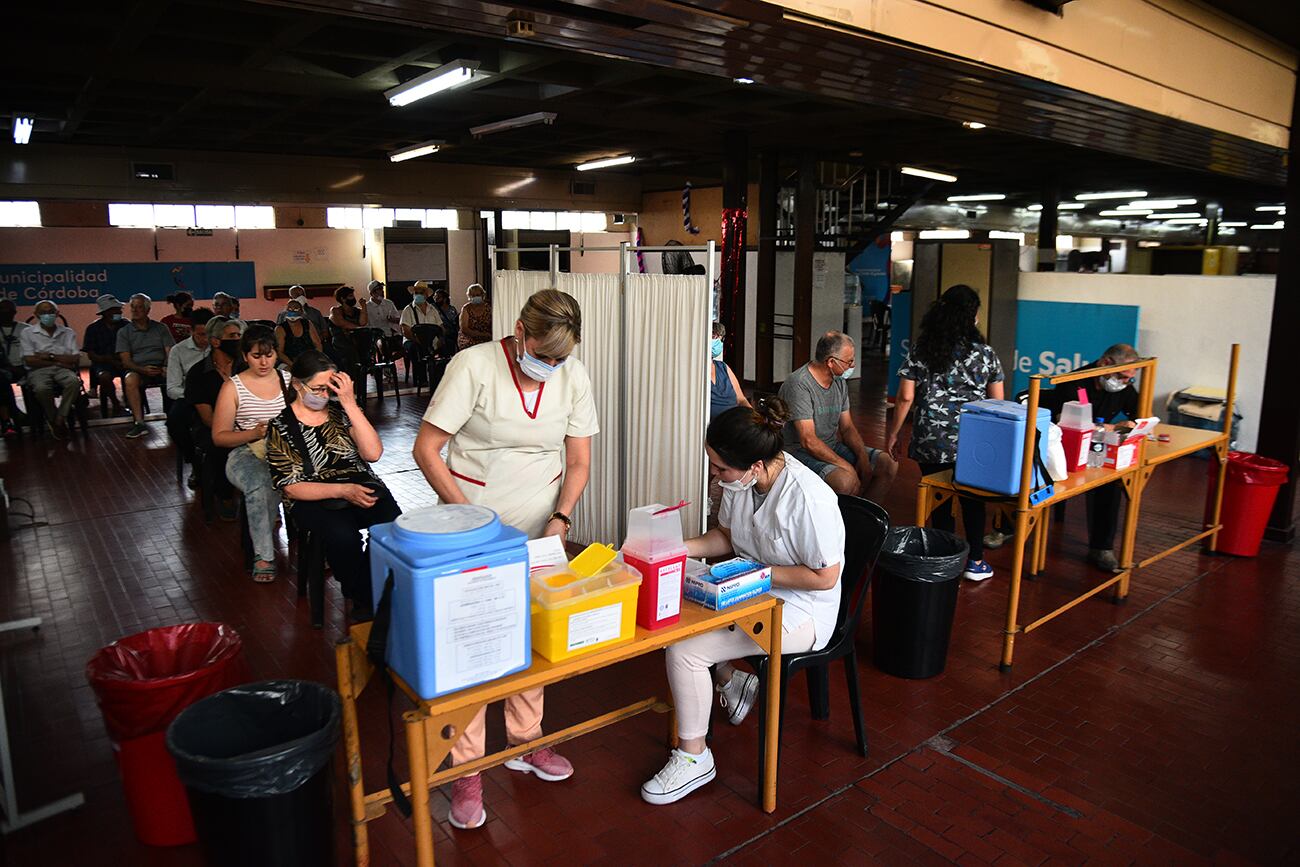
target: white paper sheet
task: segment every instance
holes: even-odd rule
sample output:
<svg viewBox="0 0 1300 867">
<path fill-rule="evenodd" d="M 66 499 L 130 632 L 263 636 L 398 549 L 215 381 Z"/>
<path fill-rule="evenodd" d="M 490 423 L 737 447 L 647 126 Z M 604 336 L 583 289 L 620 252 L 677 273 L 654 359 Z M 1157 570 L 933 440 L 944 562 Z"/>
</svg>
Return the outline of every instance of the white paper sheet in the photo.
<svg viewBox="0 0 1300 867">
<path fill-rule="evenodd" d="M 530 572 L 543 568 L 567 565 L 568 561 L 567 553 L 559 536 L 545 536 L 527 542 Z"/>
<path fill-rule="evenodd" d="M 436 688 L 440 693 L 462 688 L 499 677 L 529 662 L 531 649 L 526 646 L 524 624 L 529 614 L 529 600 L 523 561 L 439 577 L 434 581 Z"/>
<path fill-rule="evenodd" d="M 619 638 L 623 603 L 620 602 L 576 614 L 570 616 L 567 647 L 569 652 Z"/>
</svg>

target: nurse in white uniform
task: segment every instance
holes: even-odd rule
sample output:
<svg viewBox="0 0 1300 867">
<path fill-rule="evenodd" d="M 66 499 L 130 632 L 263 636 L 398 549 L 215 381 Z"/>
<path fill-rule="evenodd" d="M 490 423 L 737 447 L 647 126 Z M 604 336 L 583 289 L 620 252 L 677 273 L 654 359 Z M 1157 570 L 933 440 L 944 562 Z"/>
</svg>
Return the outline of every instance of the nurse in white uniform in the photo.
<svg viewBox="0 0 1300 867">
<path fill-rule="evenodd" d="M 414 448 L 414 458 L 443 503 L 474 503 L 492 508 L 504 522 L 534 538 L 555 534 L 564 539 L 572 523 L 570 517 L 587 483 L 590 469 L 590 438 L 599 431 L 589 376 L 580 361 L 568 357 L 581 338 L 581 311 L 574 297 L 551 288 L 531 295 L 522 310 L 512 336 L 463 349 L 452 358 L 426 412 Z M 540 688 L 508 698 L 505 703 L 506 736 L 513 745 L 540 737 L 544 694 Z M 480 776 L 476 774 L 453 783 L 449 822 L 461 829 L 478 828 L 486 821 Z M 574 771 L 569 761 L 548 748 L 506 762 L 506 767 L 552 781 L 567 779 Z M 485 712 L 481 710 L 452 749 L 453 765 L 483 757 L 485 749 Z M 448 444 L 446 461 L 439 453 Z"/>
<path fill-rule="evenodd" d="M 772 566 L 772 593 L 784 600 L 782 650 L 793 653 L 823 648 L 830 639 L 838 616 L 846 533 L 835 493 L 817 474 L 783 451 L 783 427 L 789 416 L 784 402 L 771 397 L 754 408 L 737 407 L 720 414 L 709 426 L 706 440 L 711 472 L 724 490 L 716 528 L 686 542 L 690 556 L 702 559 L 737 555 Z M 673 750 L 666 766 L 640 788 L 643 799 L 655 805 L 673 803 L 716 777 L 715 762 L 705 740 L 715 691 L 732 724 L 739 724 L 753 705 L 758 689 L 757 676 L 734 669 L 730 662 L 762 651 L 744 631 L 723 629 L 677 643 L 667 650 L 667 671 L 675 709 L 679 747 Z M 711 679 L 709 666 L 717 666 Z"/>
</svg>

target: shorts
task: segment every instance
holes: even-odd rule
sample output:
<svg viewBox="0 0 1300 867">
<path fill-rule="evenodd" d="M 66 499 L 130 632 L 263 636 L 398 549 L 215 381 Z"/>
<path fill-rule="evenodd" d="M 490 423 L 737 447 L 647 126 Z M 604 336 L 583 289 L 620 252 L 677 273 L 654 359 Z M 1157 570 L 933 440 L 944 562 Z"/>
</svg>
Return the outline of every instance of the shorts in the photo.
<svg viewBox="0 0 1300 867">
<path fill-rule="evenodd" d="M 824 480 L 838 468 L 835 464 L 823 461 L 815 457 L 801 447 L 791 451 L 792 455 L 803 464 L 816 473 Z M 857 457 L 855 453 L 842 442 L 838 442 L 831 446 L 832 450 L 850 464 L 856 467 Z M 881 450 L 867 447 L 867 453 L 869 462 L 874 470 Z"/>
<path fill-rule="evenodd" d="M 92 363 L 90 366 L 90 380 L 93 384 L 103 373 L 108 373 L 115 377 L 124 377 L 126 373 L 124 369 L 119 366 L 107 365 Z"/>
</svg>

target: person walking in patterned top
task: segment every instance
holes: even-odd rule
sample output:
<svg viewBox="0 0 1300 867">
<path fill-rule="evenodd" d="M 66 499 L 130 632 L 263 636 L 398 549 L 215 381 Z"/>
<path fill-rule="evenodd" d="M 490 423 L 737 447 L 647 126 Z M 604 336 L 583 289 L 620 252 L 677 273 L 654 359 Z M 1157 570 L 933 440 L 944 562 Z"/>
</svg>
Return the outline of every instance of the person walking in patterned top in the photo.
<svg viewBox="0 0 1300 867">
<path fill-rule="evenodd" d="M 923 476 L 955 468 L 960 407 L 965 403 L 986 398 L 1004 399 L 1004 373 L 999 359 L 978 328 L 979 296 L 971 287 L 959 283 L 946 290 L 923 317 L 918 334 L 899 370 L 899 388 L 885 448 L 892 454 L 895 450 L 901 428 L 914 402 L 916 409 L 908 455 L 919 463 Z M 993 576 L 993 569 L 983 560 L 984 502 L 977 498 L 959 497 L 964 533 L 971 548 L 964 575 L 968 580 L 981 581 Z M 951 511 L 942 508 L 931 516 L 934 528 L 951 531 L 956 527 Z"/>
</svg>

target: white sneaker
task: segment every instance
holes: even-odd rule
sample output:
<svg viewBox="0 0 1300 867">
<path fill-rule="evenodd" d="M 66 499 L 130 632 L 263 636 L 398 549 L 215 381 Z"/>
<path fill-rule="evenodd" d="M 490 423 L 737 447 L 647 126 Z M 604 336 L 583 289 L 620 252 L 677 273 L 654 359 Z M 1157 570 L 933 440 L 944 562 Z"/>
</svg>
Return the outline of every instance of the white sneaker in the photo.
<svg viewBox="0 0 1300 867">
<path fill-rule="evenodd" d="M 716 778 L 716 770 L 712 753 L 707 747 L 701 756 L 693 756 L 678 749 L 672 750 L 669 761 L 663 768 L 641 787 L 641 797 L 647 802 L 654 805 L 666 805 L 677 801 Z"/>
<path fill-rule="evenodd" d="M 760 683 L 759 679 L 756 675 L 734 670 L 730 682 L 724 686 L 715 686 L 715 690 L 719 693 L 719 704 L 727 712 L 729 722 L 733 725 L 740 725 L 754 705 Z"/>
</svg>

